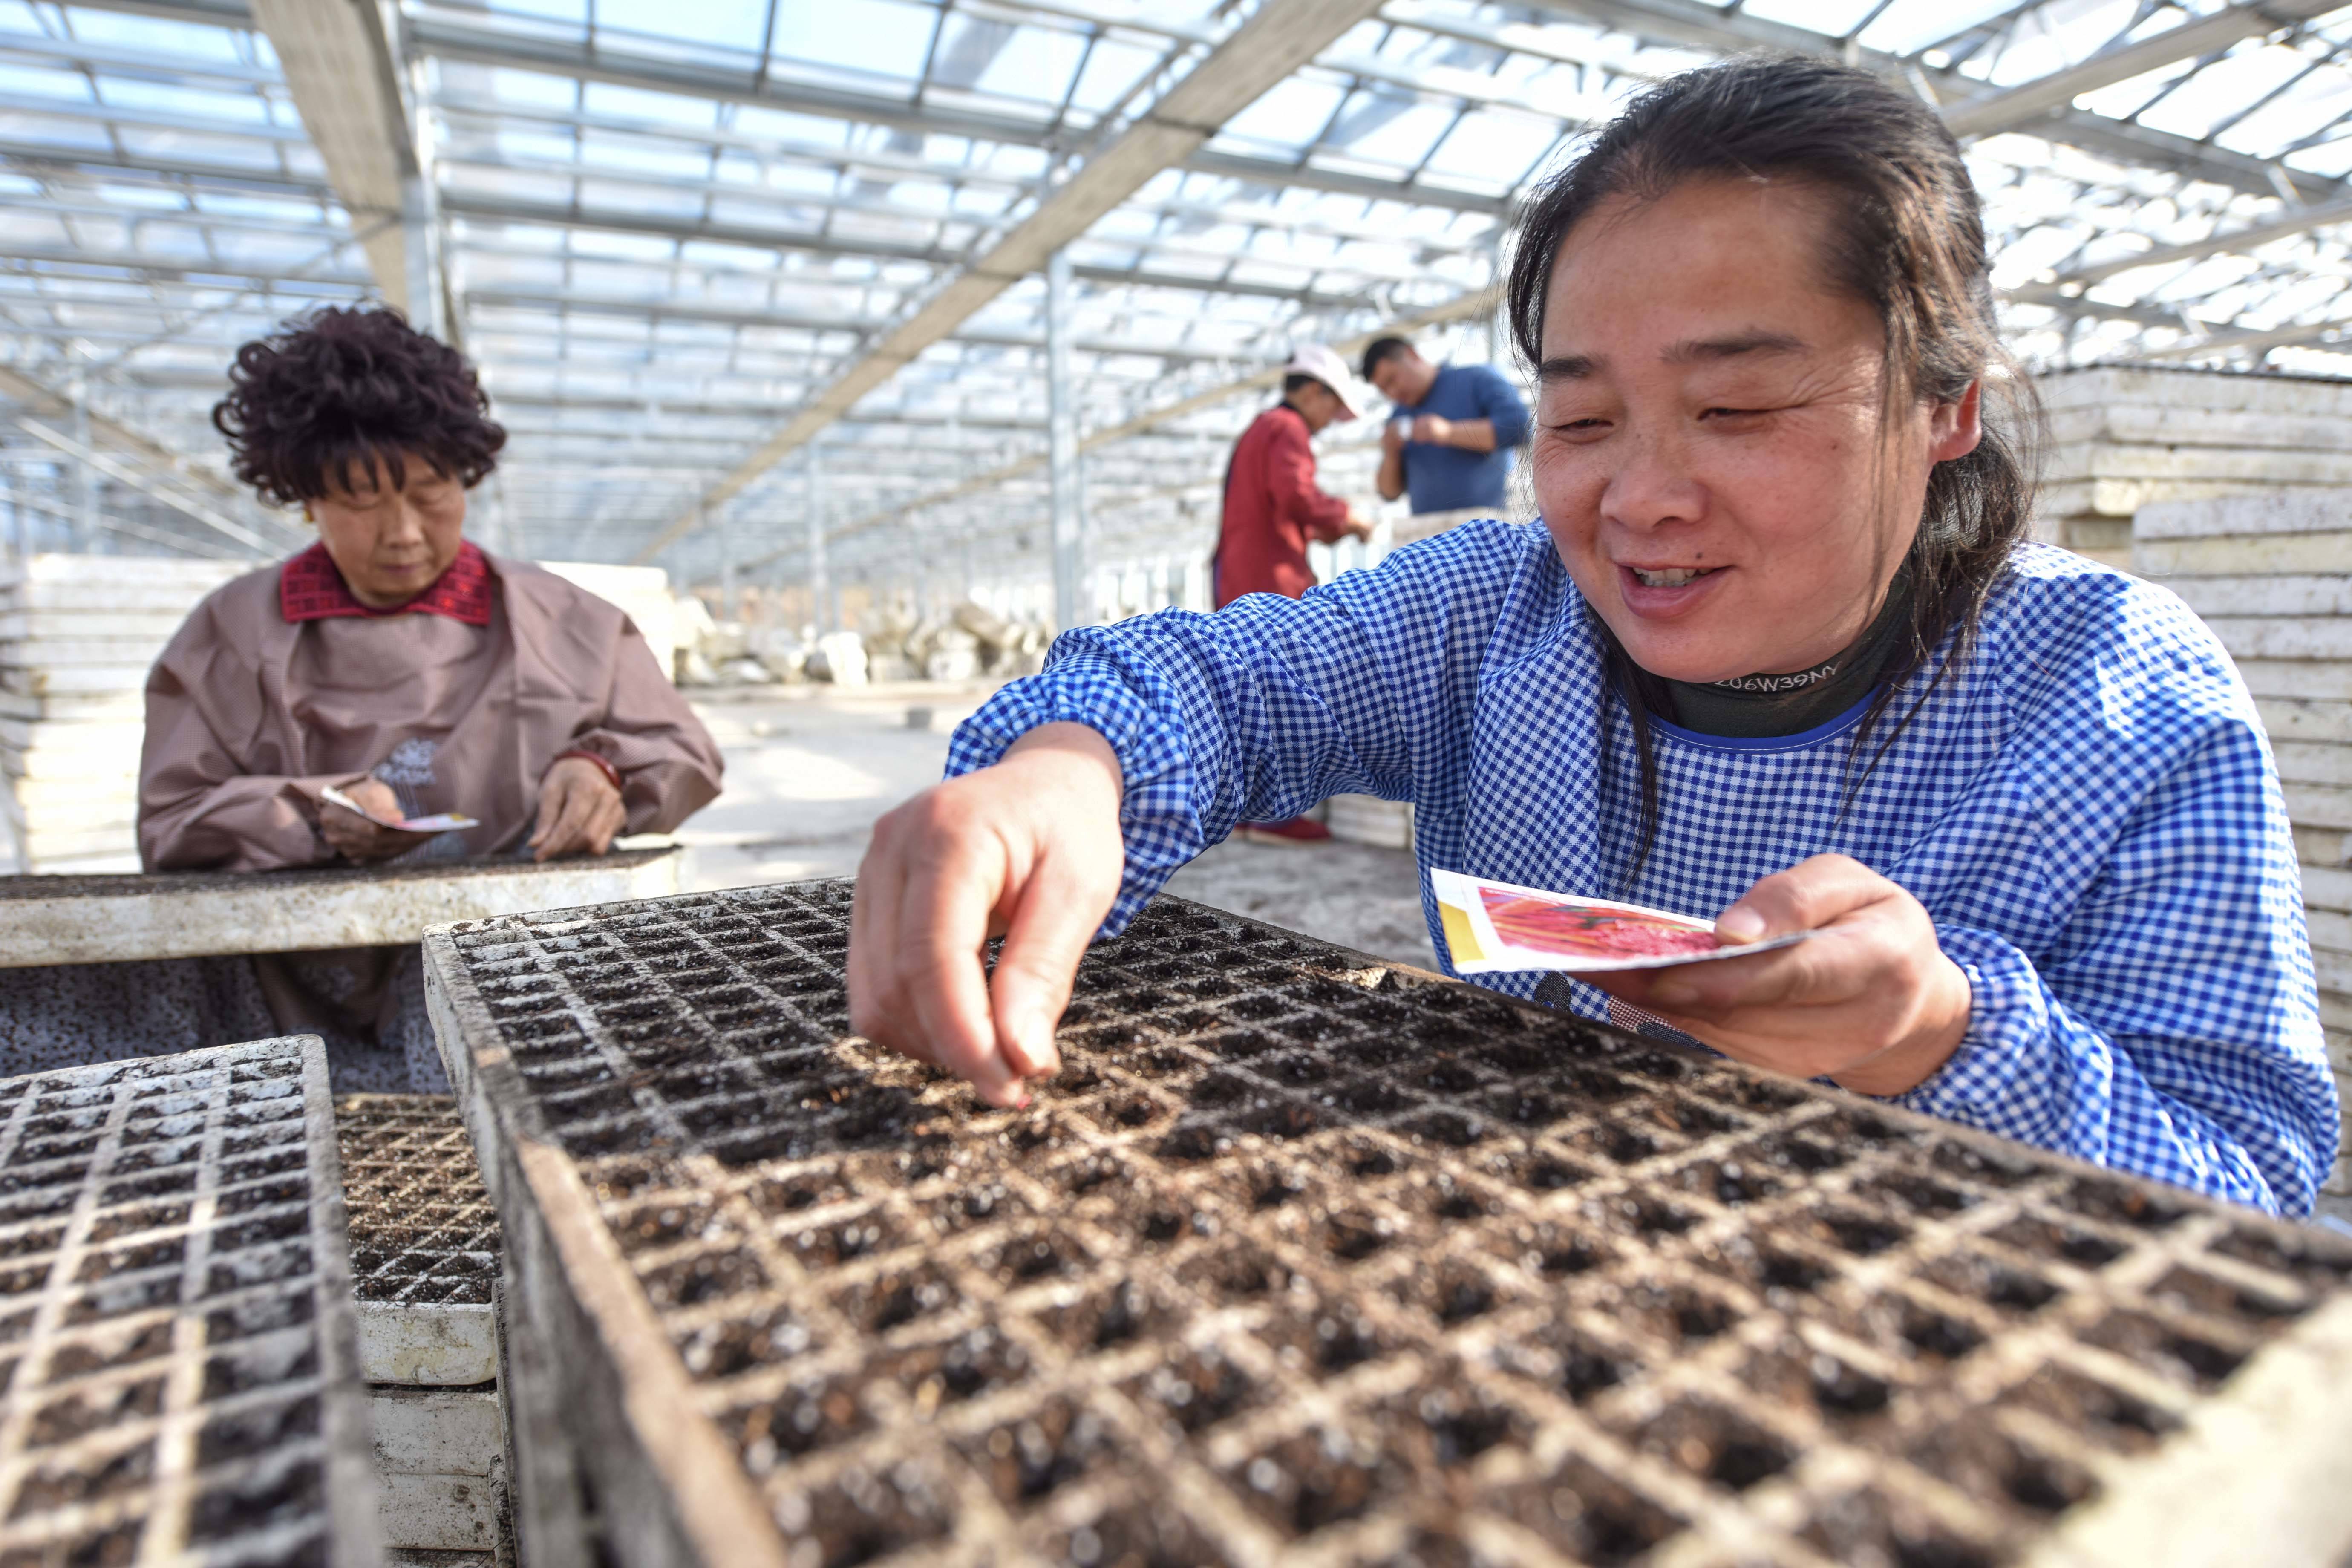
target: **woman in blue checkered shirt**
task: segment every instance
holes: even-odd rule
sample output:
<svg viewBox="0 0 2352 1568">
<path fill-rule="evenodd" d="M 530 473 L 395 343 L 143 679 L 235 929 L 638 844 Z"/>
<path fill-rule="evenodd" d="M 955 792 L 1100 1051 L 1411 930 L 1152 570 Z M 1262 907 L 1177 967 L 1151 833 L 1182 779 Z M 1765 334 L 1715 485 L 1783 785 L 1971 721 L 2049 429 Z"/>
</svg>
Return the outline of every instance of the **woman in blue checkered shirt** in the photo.
<svg viewBox="0 0 2352 1568">
<path fill-rule="evenodd" d="M 1045 674 L 1008 687 L 957 733 L 948 781 L 883 819 L 860 877 L 849 977 L 856 1026 L 877 1040 L 953 1068 L 999 1104 L 1057 1066 L 1051 1036 L 1086 942 L 1123 924 L 1174 868 L 1247 820 L 1280 819 L 1337 792 L 1413 801 L 1422 866 L 1712 915 L 1731 939 L 1815 929 L 1822 938 L 1751 958 L 1579 981 L 1490 975 L 1499 989 L 1698 1040 L 1728 1055 L 2270 1210 L 2307 1214 L 2338 1133 L 2291 841 L 2270 753 L 2248 695 L 2216 642 L 2168 593 L 2024 539 L 2032 488 L 2007 403 L 2026 396 L 1997 342 L 1979 204 L 1955 144 L 1932 111 L 1890 83 L 1822 62 L 1748 60 L 1679 76 L 1641 98 L 1531 205 L 1507 291 L 1516 345 L 1538 373 L 1532 473 L 1541 521 L 1462 526 L 1292 602 L 1255 595 L 1212 616 L 1172 612 L 1063 637 Z M 1007 939 L 992 983 L 977 955 L 993 931 Z"/>
</svg>

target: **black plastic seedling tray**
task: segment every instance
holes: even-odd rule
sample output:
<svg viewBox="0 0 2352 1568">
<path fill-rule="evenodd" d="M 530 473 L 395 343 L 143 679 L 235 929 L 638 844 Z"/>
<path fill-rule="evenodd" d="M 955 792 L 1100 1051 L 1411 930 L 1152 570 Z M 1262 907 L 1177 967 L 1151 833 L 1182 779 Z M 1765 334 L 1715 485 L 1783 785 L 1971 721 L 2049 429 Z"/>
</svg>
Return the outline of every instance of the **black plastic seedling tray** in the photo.
<svg viewBox="0 0 2352 1568">
<path fill-rule="evenodd" d="M 2352 1531 L 2352 1493 L 2325 1481 L 2350 1427 L 2351 1250 L 2322 1237 L 1807 1084 L 1753 1073 L 1170 899 L 1088 955 L 1061 1037 L 1066 1069 L 1025 1111 L 988 1110 L 954 1080 L 851 1037 L 843 988 L 849 885 L 815 883 L 497 920 L 427 941 L 434 1018 L 506 1233 L 510 1346 L 526 1443 L 523 1554 L 537 1563 L 596 1548 L 628 1564 L 1050 1562 L 1084 1564 L 1589 1563 L 1948 1564 L 2150 1561 L 2238 1549 L 2259 1520 L 2272 1560 L 2329 1561 Z"/>
<path fill-rule="evenodd" d="M 31 1075 L 0 1082 L 0 1564 L 319 1564 L 366 1568 L 377 1563 L 374 1496 L 355 1347 L 340 1180 L 324 1051 L 316 1037 L 295 1037 Z"/>
</svg>

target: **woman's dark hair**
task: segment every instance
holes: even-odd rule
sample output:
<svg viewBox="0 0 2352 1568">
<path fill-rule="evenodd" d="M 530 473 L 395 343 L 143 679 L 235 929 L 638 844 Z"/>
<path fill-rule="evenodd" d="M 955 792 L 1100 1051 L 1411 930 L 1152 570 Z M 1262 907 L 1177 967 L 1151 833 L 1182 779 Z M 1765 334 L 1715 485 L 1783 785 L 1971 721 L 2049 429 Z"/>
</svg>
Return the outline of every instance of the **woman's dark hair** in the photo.
<svg viewBox="0 0 2352 1568">
<path fill-rule="evenodd" d="M 412 328 L 393 310 L 324 308 L 286 324 L 276 334 L 240 346 L 229 374 L 233 390 L 212 409 L 213 423 L 228 440 L 237 478 L 273 500 L 289 505 L 364 486 L 379 457 L 395 489 L 406 484 L 405 458 L 418 458 L 443 478 L 454 477 L 469 489 L 492 471 L 507 433 L 487 416 L 488 403 L 474 370 L 458 352 Z"/>
<path fill-rule="evenodd" d="M 1513 343 L 1530 368 L 1539 364 L 1545 305 L 1554 263 L 1572 228 L 1612 197 L 1653 202 L 1693 180 L 1780 181 L 1828 197 L 1831 214 L 1825 268 L 1831 281 L 1873 307 L 1885 331 L 1884 406 L 1888 415 L 1917 398 L 1953 403 L 1983 377 L 1982 437 L 1973 452 L 1933 468 L 1919 530 L 1908 552 L 1909 623 L 1853 741 L 1854 761 L 1896 697 L 1950 639 L 1934 673 L 1881 744 L 1872 766 L 1971 647 L 1987 598 L 2029 522 L 2034 487 L 2031 435 L 2038 426 L 2038 405 L 1998 340 L 1979 201 L 1953 138 L 1932 110 L 1902 88 L 1866 72 L 1804 57 L 1744 58 L 1675 76 L 1642 93 L 1571 164 L 1542 187 L 1528 208 L 1506 288 Z M 1649 716 L 1674 710 L 1665 683 L 1635 666 L 1613 633 L 1593 616 L 1612 693 L 1625 705 L 1639 758 L 1642 833 L 1622 880 L 1630 887 L 1654 845 L 1658 826 L 1658 783 Z M 1604 747 L 1612 729 L 1605 700 L 1601 729 Z"/>
</svg>

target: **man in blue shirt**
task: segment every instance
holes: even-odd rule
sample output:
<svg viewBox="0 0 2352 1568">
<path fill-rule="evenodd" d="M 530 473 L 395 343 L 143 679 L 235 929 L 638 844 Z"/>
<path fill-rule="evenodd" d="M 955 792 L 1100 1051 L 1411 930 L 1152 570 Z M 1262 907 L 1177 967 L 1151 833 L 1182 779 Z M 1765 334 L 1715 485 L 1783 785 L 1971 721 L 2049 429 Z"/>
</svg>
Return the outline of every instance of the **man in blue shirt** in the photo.
<svg viewBox="0 0 2352 1568">
<path fill-rule="evenodd" d="M 1376 482 L 1382 499 L 1393 500 L 1409 490 L 1411 510 L 1414 514 L 1477 509 L 1499 515 L 1505 505 L 1511 450 L 1526 443 L 1530 429 L 1529 411 L 1512 384 L 1490 364 L 1432 365 L 1405 340 L 1391 337 L 1377 340 L 1365 350 L 1361 374 L 1395 405 L 1382 436 L 1382 458 Z"/>
</svg>

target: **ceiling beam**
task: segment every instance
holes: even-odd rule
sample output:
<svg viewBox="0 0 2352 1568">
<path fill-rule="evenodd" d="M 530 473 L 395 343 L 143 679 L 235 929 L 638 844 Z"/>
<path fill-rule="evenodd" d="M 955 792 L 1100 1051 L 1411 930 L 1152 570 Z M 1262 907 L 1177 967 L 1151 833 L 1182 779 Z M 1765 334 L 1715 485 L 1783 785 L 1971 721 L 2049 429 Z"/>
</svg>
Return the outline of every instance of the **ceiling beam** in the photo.
<svg viewBox="0 0 2352 1568">
<path fill-rule="evenodd" d="M 273 542 L 166 484 L 30 417 L 20 416 L 17 424 L 28 434 L 92 468 L 205 525 L 264 558 L 276 555 L 286 547 L 282 542 Z"/>
<path fill-rule="evenodd" d="M 0 137 L 0 159 L 19 172 L 37 178 L 82 170 L 102 170 L 110 182 L 128 183 L 127 176 L 150 184 L 161 181 L 184 182 L 200 194 L 209 191 L 239 195 L 260 194 L 275 197 L 296 195 L 314 200 L 332 198 L 331 184 L 315 175 L 277 168 L 231 165 L 197 162 L 143 148 L 134 153 L 122 151 L 118 145 L 70 147 Z"/>
<path fill-rule="evenodd" d="M 2313 323 L 2294 324 L 2271 330 L 2220 333 L 2200 338 L 2189 338 L 2160 348 L 2139 350 L 2134 358 L 2153 361 L 2214 357 L 2239 353 L 2258 353 L 2283 347 L 2332 347 L 2346 341 L 2341 335 L 2352 331 L 2352 321 L 2334 320 Z"/>
<path fill-rule="evenodd" d="M 1022 279 L 1157 175 L 1201 148 L 1218 129 L 1374 10 L 1379 0 L 1267 0 L 1108 145 L 1095 153 L 1039 202 L 1036 209 L 877 342 L 733 471 L 698 498 L 635 558 L 641 563 L 655 557 L 910 362 Z"/>
<path fill-rule="evenodd" d="M 580 313 L 649 322 L 678 321 L 748 329 L 872 334 L 891 325 L 888 320 L 850 318 L 835 313 L 740 309 L 663 300 L 634 300 L 482 288 L 467 291 L 468 305 Z M 1185 363 L 1266 361 L 1263 353 L 1208 350 L 1181 343 L 1161 344 L 1118 339 L 1079 339 L 1071 344 L 1076 351 L 1105 356 L 1138 356 Z M 939 341 L 980 346 L 1043 349 L 1043 333 L 963 325 Z"/>
<path fill-rule="evenodd" d="M 2126 165 L 2151 169 L 2259 196 L 2276 197 L 2282 178 L 2307 203 L 2334 199 L 2351 188 L 2346 182 L 2142 125 L 2115 120 L 2078 109 L 2068 109 L 2021 132 L 2072 146 Z"/>
<path fill-rule="evenodd" d="M 710 100 L 770 108 L 822 118 L 837 118 L 916 132 L 1027 147 L 1060 148 L 1069 139 L 1068 131 L 1050 120 L 982 111 L 830 84 L 822 88 L 764 76 L 750 65 L 739 71 L 634 54 L 601 42 L 592 51 L 584 42 L 522 37 L 437 16 L 415 18 L 407 33 L 414 46 L 446 60 L 544 73 Z M 1202 150 L 1178 162 L 1192 172 L 1381 200 L 1391 200 L 1490 215 L 1507 210 L 1507 197 L 1381 177 L 1316 169 L 1307 163 Z M 638 132 L 696 140 L 725 139 L 715 125 L 709 128 L 639 125 Z M 476 115 L 492 112 L 455 99 L 438 98 L 436 109 Z M 934 166 L 929 176 L 950 183 L 959 176 L 952 167 Z M 549 118 L 556 111 L 523 108 L 524 117 Z M 842 157 L 854 162 L 860 156 L 845 149 Z"/>
<path fill-rule="evenodd" d="M 141 208 L 106 205 L 103 201 L 41 196 L 20 197 L 12 193 L 0 197 L 0 219 L 12 227 L 15 221 L 36 222 L 44 219 L 74 219 L 117 225 L 127 230 L 181 227 L 198 228 L 227 235 L 259 235 L 337 247 L 351 237 L 350 230 L 324 221 L 302 222 L 210 212 L 202 208 Z"/>
<path fill-rule="evenodd" d="M 508 392 L 496 395 L 495 407 L 502 409 L 529 408 L 560 412 L 609 413 L 654 417 L 772 419 L 776 411 L 773 403 L 683 399 L 674 401 L 637 396 Z M 999 413 L 964 416 L 929 412 L 895 413 L 864 409 L 839 423 L 845 427 L 894 429 L 905 427 L 1043 431 L 1046 423 L 1042 417 L 1023 417 Z"/>
<path fill-rule="evenodd" d="M 1980 93 L 1944 109 L 1945 121 L 1955 135 L 1964 138 L 2032 128 L 2034 122 L 2071 105 L 2076 98 L 2174 64 L 2225 49 L 2242 40 L 2297 25 L 2340 7 L 2341 0 L 2253 0 L 2182 23 L 2150 37 L 2108 47 L 2074 65 L 2013 86 Z"/>
<path fill-rule="evenodd" d="M 89 520 L 99 529 L 209 559 L 232 560 L 248 559 L 242 552 L 234 552 L 215 546 L 210 541 L 194 537 L 185 537 L 100 512 Z M 83 515 L 79 508 L 68 508 L 15 489 L 0 490 L 0 502 L 41 513 L 66 523 L 79 525 Z"/>
<path fill-rule="evenodd" d="M 2162 246 L 2095 264 L 2070 268 L 2050 282 L 2009 290 L 2009 298 L 2019 302 L 2050 303 L 2079 294 L 2084 289 L 2128 270 L 2190 262 L 2221 254 L 2242 254 L 2273 241 L 2336 223 L 2352 221 L 2352 197 L 2312 205 L 2290 208 L 2273 220 L 2220 231 L 2198 240 Z"/>
<path fill-rule="evenodd" d="M 1270 389 L 1281 380 L 1279 368 L 1234 380 L 1171 402 L 1080 437 L 1079 450 L 1088 451 L 1144 434 L 1169 423 L 1251 392 Z M 919 510 L 978 494 L 1044 469 L 1048 457 L 1041 453 L 998 467 L 941 489 L 864 515 L 827 532 L 828 542 L 845 541 Z M 1476 318 L 1500 307 L 1499 291 L 1489 287 L 1470 291 L 1427 310 L 1403 317 L 1331 345 L 1344 359 L 1360 351 L 1380 336 L 1410 334 L 1432 327 Z M 793 545 L 742 564 L 742 570 L 755 569 L 800 552 L 804 547 Z"/>
<path fill-rule="evenodd" d="M 642 53 L 607 38 L 555 37 L 473 22 L 438 12 L 410 16 L 405 31 L 412 47 L 446 60 L 546 74 L 696 99 L 770 108 L 819 118 L 845 119 L 927 133 L 1026 145 L 1043 145 L 1052 127 L 1048 120 L 926 103 L 887 93 L 859 89 L 842 81 L 817 84 L 771 76 L 757 57 L 745 52 L 740 69 Z"/>
<path fill-rule="evenodd" d="M 105 41 L 0 29 L 0 58 L 31 59 L 47 63 L 62 61 L 129 76 L 175 82 L 198 81 L 249 88 L 272 86 L 279 82 L 279 74 L 269 67 L 207 58 L 193 54 L 141 48 Z"/>
<path fill-rule="evenodd" d="M 684 220 L 645 212 L 479 196 L 452 190 L 440 196 L 440 209 L 446 216 L 478 223 L 525 224 L 584 231 L 626 233 L 684 241 L 701 241 L 769 251 L 783 250 L 832 258 L 904 260 L 942 268 L 961 264 L 970 253 L 930 245 L 867 238 L 850 240 L 714 220 Z M 1251 280 L 1197 276 L 1159 268 L 1076 265 L 1072 276 L 1098 284 L 1288 300 L 1316 310 L 1352 308 L 1368 302 L 1369 293 Z M 1322 270 L 1365 276 L 1361 268 L 1336 264 Z M 552 258 L 592 260 L 612 266 L 614 258 Z M 1303 270 L 1316 270 L 1308 263 L 1282 263 Z M 1382 275 L 1370 275 L 1377 284 L 1397 280 Z M 667 272 L 668 264 L 646 263 Z"/>
<path fill-rule="evenodd" d="M 422 328 L 446 336 L 430 273 L 431 241 L 422 230 L 431 220 L 420 202 L 424 180 L 400 75 L 397 50 L 384 30 L 384 10 L 364 0 L 249 0 L 254 21 L 268 37 L 310 142 L 324 163 L 335 193 L 358 231 L 377 286 L 387 300 Z"/>
<path fill-rule="evenodd" d="M 176 110 L 144 108 L 138 105 L 0 93 L 0 108 L 13 115 L 129 126 L 184 133 L 212 139 L 251 141 L 287 146 L 300 146 L 309 141 L 302 126 L 268 121 L 202 116 Z M 65 146 L 51 149 L 61 157 L 77 157 L 79 149 Z"/>
<path fill-rule="evenodd" d="M 161 19 L 236 27 L 251 27 L 254 24 L 246 0 L 75 0 L 76 5 L 95 10 L 156 17 Z"/>
<path fill-rule="evenodd" d="M 1722 8 L 1696 0 L 1533 0 L 1544 9 L 1592 21 L 1630 35 L 1732 54 L 1761 48 L 1844 58 L 1875 72 L 1926 81 L 1948 115 L 1959 106 L 1999 90 L 1956 69 L 1931 68 L 1922 60 L 1859 47 L 1848 51 L 1843 39 L 1733 8 Z M 2031 134 L 2075 146 L 2126 164 L 2154 168 L 2254 194 L 2276 195 L 2275 164 L 2197 140 L 2063 106 L 2028 128 Z M 2343 194 L 2343 184 L 2326 176 L 2286 169 L 2285 174 L 2307 202 Z"/>
<path fill-rule="evenodd" d="M 125 424 L 91 409 L 87 416 L 92 437 L 127 451 L 219 498 L 234 501 L 243 499 L 244 491 L 225 479 L 193 464 L 168 446 Z M 71 412 L 74 399 L 67 390 L 17 369 L 0 365 L 0 395 L 26 405 L 26 413 L 63 414 Z"/>
<path fill-rule="evenodd" d="M 1536 8 L 1596 22 L 1613 30 L 1657 41 L 1719 51 L 1766 48 L 1801 53 L 1820 53 L 1834 45 L 1826 34 L 1696 0 L 1535 0 Z"/>
<path fill-rule="evenodd" d="M 574 192 L 589 182 L 606 191 L 633 188 L 659 192 L 673 199 L 686 193 L 716 198 L 738 206 L 767 206 L 782 216 L 805 220 L 804 215 L 848 214 L 863 220 L 893 220 L 914 228 L 982 230 L 1002 213 L 945 210 L 882 196 L 817 193 L 713 176 L 699 178 L 567 159 L 513 155 L 469 139 L 466 144 L 443 144 L 436 153 L 437 169 L 523 175 L 541 184 L 551 179 L 568 182 Z M 1463 235 L 1401 233 L 1393 221 L 1339 219 L 1328 214 L 1292 214 L 1249 203 L 1169 199 L 1127 203 L 1127 213 L 1192 225 L 1267 228 L 1346 242 L 1411 246 L 1429 254 L 1483 253 L 1495 243 L 1491 228 Z M 895 171 L 884 177 L 889 184 L 958 184 L 934 164 L 917 172 Z M 837 178 L 848 173 L 873 179 L 840 159 L 780 158 L 774 160 L 821 168 Z M 1026 195 L 1034 183 L 1000 177 L 990 183 Z"/>
<path fill-rule="evenodd" d="M 366 289 L 372 280 L 363 274 L 288 271 L 274 267 L 250 269 L 213 262 L 193 264 L 181 258 L 142 253 L 24 247 L 0 237 L 0 260 L 58 268 L 56 274 L 29 272 L 18 268 L 0 268 L 0 276 L 54 277 L 60 279 L 83 280 L 92 273 L 128 272 L 139 274 L 141 282 L 212 291 L 260 294 L 280 288 L 322 299 L 344 299 L 352 289 Z M 84 300 L 118 307 L 163 309 L 161 302 L 117 299 L 110 301 Z M 43 302 L 45 296 L 11 294 L 5 298 L 22 302 Z"/>
<path fill-rule="evenodd" d="M 1189 171 L 1276 187 L 1294 187 L 1377 201 L 1387 201 L 1507 218 L 1515 211 L 1516 202 L 1510 195 L 1489 195 L 1425 183 L 1418 178 L 1403 180 L 1322 169 L 1304 161 L 1293 162 L 1203 149 L 1184 159 L 1181 166 Z"/>
<path fill-rule="evenodd" d="M 1531 0 L 1537 8 L 1604 26 L 1628 35 L 1730 54 L 1763 48 L 1817 54 L 1843 55 L 1844 39 L 1701 0 Z M 2274 163 L 2186 137 L 2068 108 L 2032 132 L 2134 165 L 2155 168 L 2255 194 L 2274 194 Z M 472 41 L 482 52 L 469 55 L 463 40 L 443 39 L 443 51 L 483 64 L 576 75 L 592 62 L 603 74 L 595 78 L 621 85 L 791 109 L 781 86 L 761 82 L 755 68 L 730 72 L 667 61 L 649 61 L 658 71 L 640 78 L 629 72 L 638 58 L 596 49 L 593 62 L 583 44 L 538 41 L 530 58 L 500 52 L 509 35 L 479 28 Z M 1507 212 L 1511 198 L 1409 184 L 1204 150 L 1183 163 L 1187 169 L 1244 180 L 1491 214 Z M 251 25 L 245 0 L 80 0 L 92 8 L 226 26 Z M 1945 103 L 1958 103 L 1993 89 L 1960 72 L 1876 50 L 1858 48 L 1857 62 L 1876 71 L 1920 75 Z M 897 116 L 870 121 L 966 135 L 926 118 L 930 110 L 884 95 L 856 95 L 861 109 Z M 2289 169 L 2283 172 L 2309 202 L 2342 193 L 2342 184 L 2331 177 Z M 1004 117 L 991 139 L 1042 145 L 1042 125 Z M 821 116 L 849 111 L 810 105 L 807 111 Z M 427 33 L 447 25 L 445 14 Z"/>
</svg>

